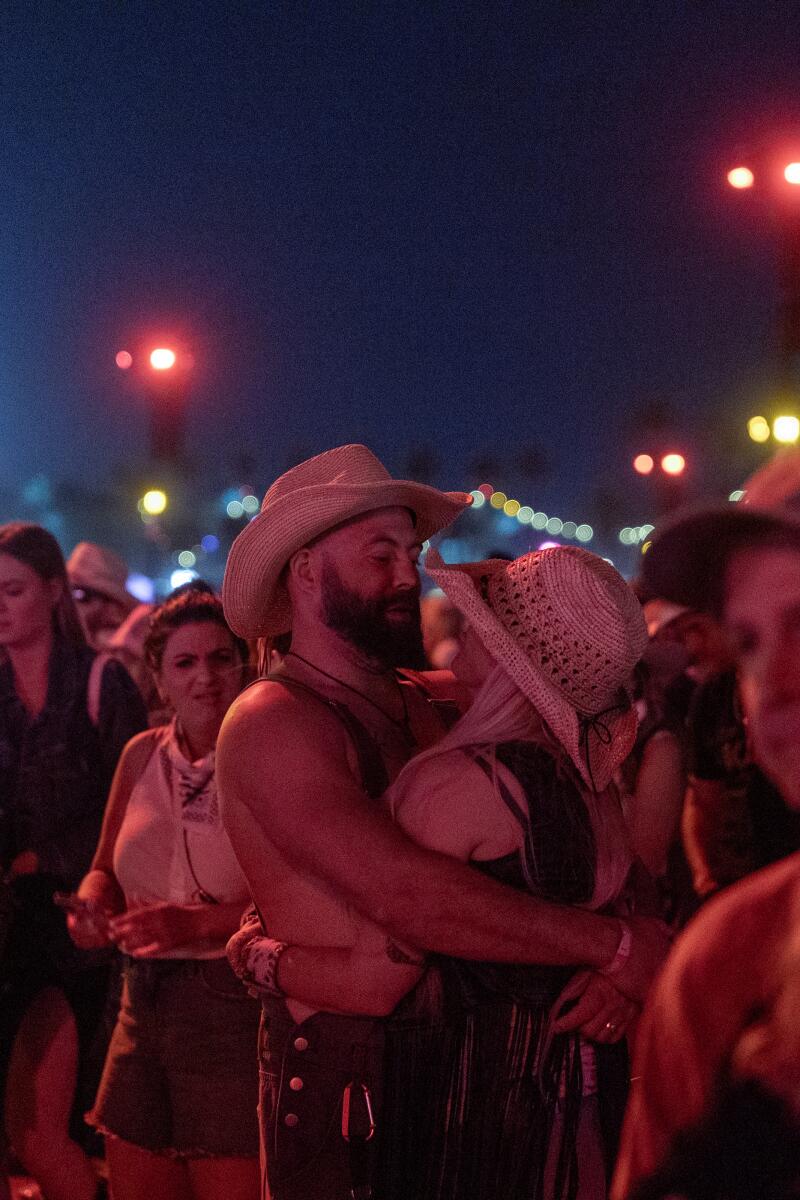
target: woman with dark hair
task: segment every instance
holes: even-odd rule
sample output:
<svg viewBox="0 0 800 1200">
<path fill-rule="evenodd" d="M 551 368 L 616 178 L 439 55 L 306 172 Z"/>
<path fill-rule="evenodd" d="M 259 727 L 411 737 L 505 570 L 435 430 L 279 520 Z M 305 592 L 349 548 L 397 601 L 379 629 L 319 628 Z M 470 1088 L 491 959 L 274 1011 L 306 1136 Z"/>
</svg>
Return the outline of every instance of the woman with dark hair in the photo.
<svg viewBox="0 0 800 1200">
<path fill-rule="evenodd" d="M 82 946 L 117 945 L 126 957 L 121 1007 L 94 1108 L 88 1119 L 105 1134 L 111 1189 L 117 1200 L 255 1200 L 259 1193 L 256 1046 L 259 1009 L 237 981 L 225 958 L 225 945 L 250 897 L 220 820 L 215 781 L 215 751 L 218 732 L 227 709 L 244 684 L 248 647 L 228 629 L 219 599 L 204 584 L 194 584 L 175 593 L 153 613 L 144 652 L 163 701 L 175 714 L 169 724 L 139 734 L 125 748 L 115 777 L 97 852 L 79 891 L 85 909 L 71 918 L 73 935 Z"/>
<path fill-rule="evenodd" d="M 3 956 L 2 1047 L 6 1074 L 5 1123 L 14 1151 L 50 1200 L 91 1200 L 98 1186 L 90 1160 L 70 1132 L 70 1119 L 80 1070 L 89 1066 L 89 1052 L 100 1025 L 108 981 L 108 957 L 80 953 L 68 938 L 63 915 L 52 901 L 55 891 L 74 889 L 88 867 L 100 827 L 109 787 L 122 747 L 147 721 L 138 691 L 121 665 L 87 648 L 72 598 L 61 551 L 54 537 L 36 524 L 14 523 L 0 527 L 0 858 L 11 896 L 11 923 Z M 73 1135 L 80 1136 L 79 1114 L 73 1113 Z"/>
</svg>

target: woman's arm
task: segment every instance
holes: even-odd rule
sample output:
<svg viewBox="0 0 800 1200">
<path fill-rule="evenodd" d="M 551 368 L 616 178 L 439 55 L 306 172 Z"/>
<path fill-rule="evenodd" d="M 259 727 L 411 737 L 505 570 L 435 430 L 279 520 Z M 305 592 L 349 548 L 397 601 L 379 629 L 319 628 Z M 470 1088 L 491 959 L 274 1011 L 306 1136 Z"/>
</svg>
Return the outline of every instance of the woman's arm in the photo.
<svg viewBox="0 0 800 1200">
<path fill-rule="evenodd" d="M 122 912 L 125 907 L 125 898 L 113 869 L 114 848 L 125 814 L 132 789 L 142 773 L 155 747 L 155 731 L 146 731 L 131 739 L 124 748 L 115 771 L 105 811 L 99 840 L 90 868 L 77 889 L 78 896 L 89 902 L 96 913 L 108 916 Z M 70 935 L 77 945 L 84 949 L 98 948 L 109 944 L 110 938 L 106 922 L 87 915 L 86 911 L 74 911 L 67 914 L 67 925 Z"/>
<path fill-rule="evenodd" d="M 242 913 L 243 902 L 215 904 L 204 903 L 178 904 L 166 902 L 157 902 L 131 908 L 109 921 L 109 936 L 124 953 L 137 957 L 155 956 L 185 946 L 195 946 L 207 942 L 211 947 L 228 938 L 237 927 Z"/>
<path fill-rule="evenodd" d="M 654 734 L 645 747 L 635 786 L 635 792 L 626 806 L 626 815 L 634 854 L 641 859 L 654 878 L 662 877 L 667 871 L 669 849 L 679 834 L 686 782 L 686 775 L 680 746 L 677 737 L 664 729 Z"/>
</svg>

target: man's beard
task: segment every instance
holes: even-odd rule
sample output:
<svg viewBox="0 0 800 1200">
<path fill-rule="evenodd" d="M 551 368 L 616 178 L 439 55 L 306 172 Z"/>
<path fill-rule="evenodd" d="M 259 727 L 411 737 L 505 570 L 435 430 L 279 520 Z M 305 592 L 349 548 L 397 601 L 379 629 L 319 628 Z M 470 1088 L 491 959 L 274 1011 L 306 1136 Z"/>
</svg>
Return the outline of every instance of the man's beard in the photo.
<svg viewBox="0 0 800 1200">
<path fill-rule="evenodd" d="M 341 580 L 333 564 L 325 562 L 323 566 L 322 583 L 323 620 L 325 625 L 370 659 L 387 668 L 425 669 L 426 663 L 423 645 L 418 591 L 404 591 L 387 598 L 368 600 L 348 588 Z M 395 621 L 388 614 L 387 609 L 401 606 L 408 611 L 408 619 Z"/>
</svg>

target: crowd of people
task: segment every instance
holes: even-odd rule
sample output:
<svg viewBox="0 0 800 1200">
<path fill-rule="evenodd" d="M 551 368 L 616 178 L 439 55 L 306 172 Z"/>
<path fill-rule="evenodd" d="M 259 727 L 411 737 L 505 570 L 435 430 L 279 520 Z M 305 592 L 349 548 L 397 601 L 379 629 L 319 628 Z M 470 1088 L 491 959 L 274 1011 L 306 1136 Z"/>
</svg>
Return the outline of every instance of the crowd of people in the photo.
<svg viewBox="0 0 800 1200">
<path fill-rule="evenodd" d="M 800 887 L 800 452 L 787 452 L 748 482 L 744 503 L 679 515 L 659 529 L 634 584 L 588 550 L 567 545 L 466 564 L 446 563 L 432 546 L 423 565 L 436 590 L 420 606 L 422 545 L 457 519 L 470 497 L 394 478 L 363 445 L 327 451 L 281 475 L 231 549 L 221 595 L 195 580 L 156 605 L 140 606 L 126 590 L 126 565 L 108 549 L 82 541 L 65 562 L 55 538 L 35 524 L 0 526 L 0 977 L 5 1176 L 18 1162 L 49 1200 L 259 1200 L 720 1200 L 800 1195 L 800 989 L 793 911 Z"/>
</svg>

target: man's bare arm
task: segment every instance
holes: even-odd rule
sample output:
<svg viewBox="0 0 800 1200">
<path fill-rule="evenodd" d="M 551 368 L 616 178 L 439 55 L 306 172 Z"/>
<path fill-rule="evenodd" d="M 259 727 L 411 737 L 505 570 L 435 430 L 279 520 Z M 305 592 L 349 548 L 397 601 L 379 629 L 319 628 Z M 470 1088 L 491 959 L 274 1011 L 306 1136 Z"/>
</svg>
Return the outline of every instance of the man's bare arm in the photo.
<svg viewBox="0 0 800 1200">
<path fill-rule="evenodd" d="M 474 869 L 414 843 L 361 790 L 353 776 L 340 723 L 322 707 L 305 703 L 277 685 L 264 684 L 242 696 L 226 719 L 218 743 L 217 770 L 226 827 L 236 847 L 238 807 L 243 805 L 292 869 L 325 882 L 366 917 L 386 928 L 396 939 L 430 950 L 471 959 L 605 967 L 613 959 L 620 940 L 620 922 L 578 909 L 550 904 L 491 880 Z M 634 922 L 633 948 L 625 969 L 614 978 L 621 990 L 640 1000 L 668 945 L 660 923 L 643 919 Z"/>
</svg>

